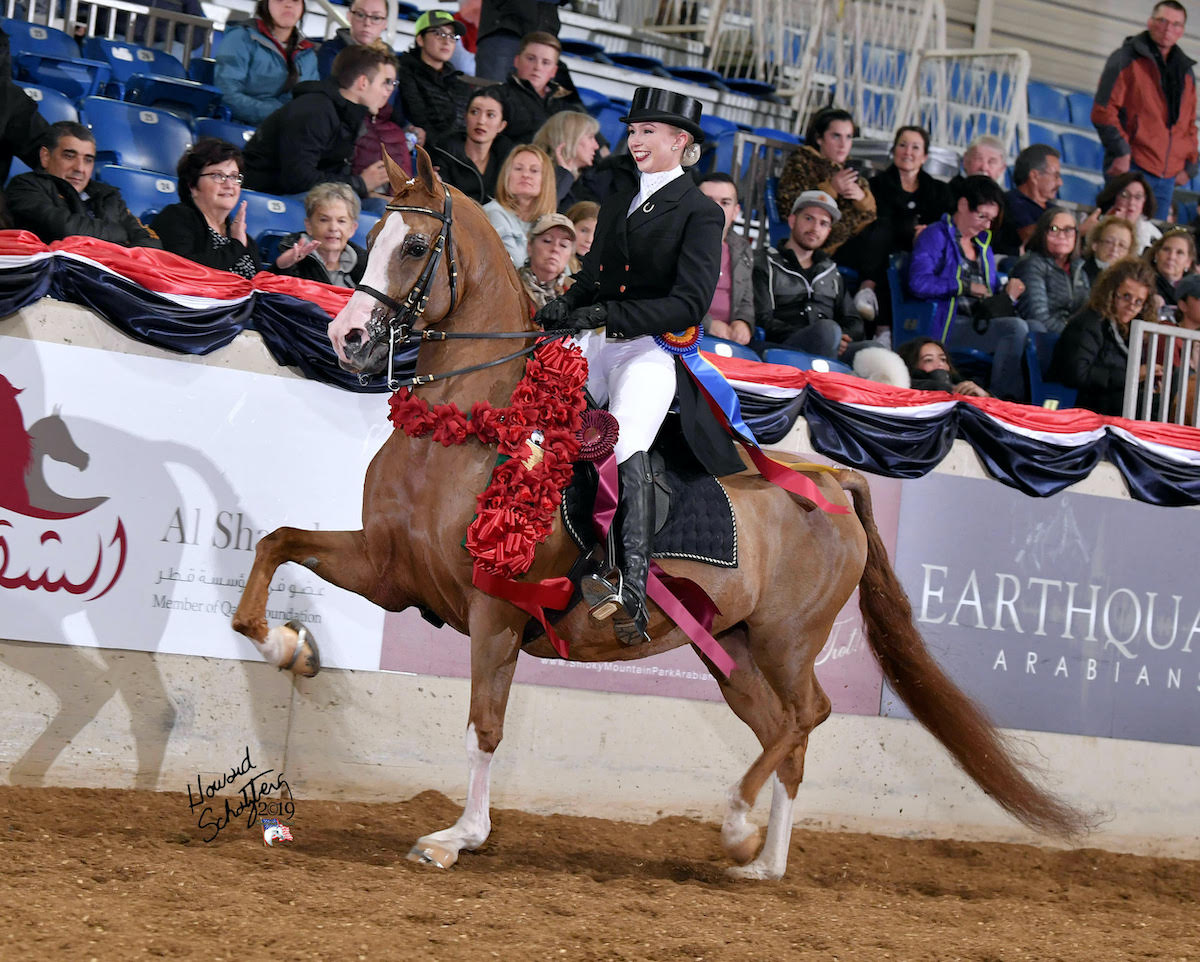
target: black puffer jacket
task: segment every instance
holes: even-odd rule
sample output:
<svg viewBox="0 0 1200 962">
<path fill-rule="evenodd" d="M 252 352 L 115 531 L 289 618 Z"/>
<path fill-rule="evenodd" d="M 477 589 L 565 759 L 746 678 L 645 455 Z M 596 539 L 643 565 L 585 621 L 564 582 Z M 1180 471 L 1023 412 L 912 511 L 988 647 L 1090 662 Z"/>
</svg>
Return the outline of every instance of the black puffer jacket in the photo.
<svg viewBox="0 0 1200 962">
<path fill-rule="evenodd" d="M 245 185 L 248 189 L 281 195 L 302 193 L 319 183 L 334 182 L 349 184 L 359 196 L 366 197 L 369 192 L 361 177 L 350 172 L 355 143 L 368 112 L 366 107 L 346 100 L 332 79 L 299 83 L 293 90 L 293 99 L 266 118 L 258 128 L 244 150 Z"/>
<path fill-rule="evenodd" d="M 428 144 L 436 144 L 463 125 L 467 101 L 472 89 L 462 78 L 462 72 L 447 64 L 440 70 L 435 70 L 422 60 L 418 49 L 414 48 L 400 56 L 397 74 L 397 87 L 399 98 L 409 122 L 425 130 Z"/>
<path fill-rule="evenodd" d="M 93 180 L 87 186 L 88 200 L 84 200 L 71 184 L 40 169 L 13 177 L 6 188 L 11 216 L 17 228 L 31 231 L 47 244 L 71 236 L 89 236 L 124 246 L 159 248 L 163 246 L 157 235 L 140 222 L 129 210 L 117 188 Z"/>
<path fill-rule="evenodd" d="M 492 144 L 486 169 L 481 172 L 467 156 L 465 150 L 466 133 L 460 130 L 445 138 L 430 151 L 430 156 L 444 183 L 453 186 L 482 205 L 494 199 L 499 171 L 513 146 L 513 142 L 503 135 L 499 135 Z"/>
<path fill-rule="evenodd" d="M 531 143 L 535 135 L 550 116 L 563 110 L 579 109 L 573 101 L 571 93 L 554 81 L 548 82 L 545 96 L 539 96 L 528 82 L 520 79 L 513 73 L 503 83 L 491 89 L 504 103 L 507 126 L 504 133 L 517 144 Z"/>
<path fill-rule="evenodd" d="M 542 0 L 490 0 L 481 6 L 478 36 L 482 38 L 498 31 L 508 32 L 520 37 L 532 32 L 541 31 L 557 36 L 560 28 L 558 7 L 567 0 L 548 2 Z"/>
<path fill-rule="evenodd" d="M 1088 307 L 1070 320 L 1055 347 L 1048 378 L 1078 390 L 1077 406 L 1102 414 L 1119 416 L 1122 410 L 1128 355 L 1127 343 L 1119 336 L 1113 323 Z"/>
<path fill-rule="evenodd" d="M 38 111 L 37 104 L 11 78 L 11 65 L 8 36 L 0 30 L 0 183 L 7 181 L 13 156 L 17 156 L 33 170 L 39 166 L 39 149 L 41 140 L 49 125 Z"/>
<path fill-rule="evenodd" d="M 765 340 L 775 343 L 785 343 L 791 334 L 809 326 L 819 319 L 833 319 L 853 341 L 861 339 L 864 331 L 863 323 L 847 293 L 845 282 L 835 263 L 827 257 L 817 254 L 810 269 L 801 268 L 791 251 L 768 248 L 754 254 L 753 278 L 754 292 L 753 301 L 757 314 L 756 323 L 765 329 Z"/>
<path fill-rule="evenodd" d="M 1030 252 L 1019 259 L 1012 269 L 1011 276 L 1018 278 L 1025 284 L 1025 290 L 1017 302 L 1018 313 L 1022 318 L 1042 322 L 1050 332 L 1058 333 L 1064 330 L 1070 318 L 1083 308 L 1090 292 L 1091 281 L 1085 270 L 1083 259 L 1076 257 L 1072 258 L 1069 271 L 1065 271 L 1048 256 L 1037 252 Z"/>
</svg>

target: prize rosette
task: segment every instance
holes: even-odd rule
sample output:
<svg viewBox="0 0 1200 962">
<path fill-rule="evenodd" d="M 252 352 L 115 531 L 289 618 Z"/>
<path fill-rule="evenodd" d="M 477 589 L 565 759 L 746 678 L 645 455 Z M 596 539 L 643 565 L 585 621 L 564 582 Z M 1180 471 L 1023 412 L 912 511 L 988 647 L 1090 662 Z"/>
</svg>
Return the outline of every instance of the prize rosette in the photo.
<svg viewBox="0 0 1200 962">
<path fill-rule="evenodd" d="M 695 350 L 702 334 L 701 326 L 697 325 L 688 328 L 681 332 L 670 332 L 654 336 L 655 341 L 663 350 L 676 355 L 682 355 L 690 353 Z"/>
</svg>

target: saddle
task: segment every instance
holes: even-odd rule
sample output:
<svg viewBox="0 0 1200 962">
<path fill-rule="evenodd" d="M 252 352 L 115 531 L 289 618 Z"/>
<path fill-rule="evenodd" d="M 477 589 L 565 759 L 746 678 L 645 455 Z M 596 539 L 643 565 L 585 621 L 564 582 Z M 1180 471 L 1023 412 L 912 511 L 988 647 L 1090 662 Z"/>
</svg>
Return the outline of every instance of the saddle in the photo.
<svg viewBox="0 0 1200 962">
<path fill-rule="evenodd" d="M 723 486 L 698 463 L 680 433 L 668 430 L 661 432 L 650 453 L 655 494 L 655 513 L 653 558 L 680 558 L 730 568 L 738 565 L 737 533 L 731 502 Z M 564 493 L 560 511 L 565 530 L 585 555 L 597 546 L 597 540 L 591 520 L 598 479 L 594 466 L 587 462 L 577 462 L 573 481 Z"/>
</svg>

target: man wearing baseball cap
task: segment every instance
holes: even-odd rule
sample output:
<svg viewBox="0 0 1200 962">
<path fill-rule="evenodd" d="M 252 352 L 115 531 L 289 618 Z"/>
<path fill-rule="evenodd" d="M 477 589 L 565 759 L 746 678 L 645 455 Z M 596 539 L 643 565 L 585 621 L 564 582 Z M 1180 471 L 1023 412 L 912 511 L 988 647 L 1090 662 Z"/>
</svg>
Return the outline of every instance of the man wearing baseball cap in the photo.
<svg viewBox="0 0 1200 962">
<path fill-rule="evenodd" d="M 417 19 L 414 29 L 414 46 L 400 57 L 397 78 L 398 93 L 405 114 L 409 121 L 425 131 L 427 143 L 434 144 L 463 125 L 467 101 L 472 89 L 462 78 L 462 73 L 451 65 L 450 61 L 465 27 L 446 10 L 428 10 Z"/>
<path fill-rule="evenodd" d="M 842 356 L 850 344 L 863 337 L 863 324 L 848 295 L 844 281 L 833 260 L 820 253 L 833 225 L 842 218 L 835 198 L 820 190 L 807 190 L 797 196 L 788 219 L 790 235 L 780 249 L 770 248 L 756 252 L 753 276 L 758 327 L 764 328 L 766 342 L 831 358 Z"/>
</svg>

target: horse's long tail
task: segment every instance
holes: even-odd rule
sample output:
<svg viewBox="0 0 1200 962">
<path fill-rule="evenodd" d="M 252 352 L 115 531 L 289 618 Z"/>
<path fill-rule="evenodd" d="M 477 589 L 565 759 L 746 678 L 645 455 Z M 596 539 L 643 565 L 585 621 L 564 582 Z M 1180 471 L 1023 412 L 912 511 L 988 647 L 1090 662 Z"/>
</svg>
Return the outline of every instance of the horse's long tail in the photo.
<svg viewBox="0 0 1200 962">
<path fill-rule="evenodd" d="M 914 623 L 911 605 L 893 570 L 874 521 L 870 493 L 866 480 L 856 472 L 844 471 L 838 476 L 842 487 L 851 494 L 857 514 L 867 536 L 867 560 L 859 586 L 860 606 L 869 643 L 888 681 L 920 723 L 938 739 L 970 777 L 1005 810 L 1025 824 L 1043 832 L 1070 837 L 1080 836 L 1095 825 L 1096 817 L 1073 808 L 1031 780 L 1013 756 L 1006 741 L 977 705 L 945 674 L 932 657 Z"/>
</svg>

